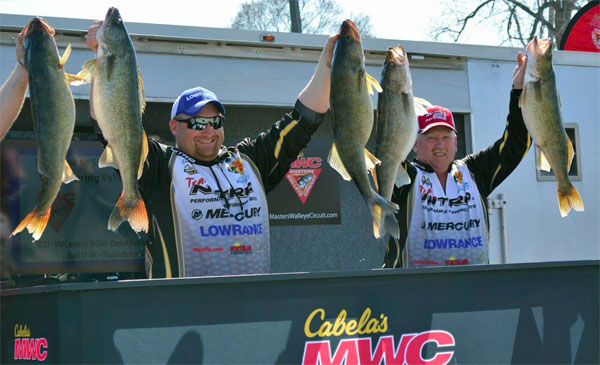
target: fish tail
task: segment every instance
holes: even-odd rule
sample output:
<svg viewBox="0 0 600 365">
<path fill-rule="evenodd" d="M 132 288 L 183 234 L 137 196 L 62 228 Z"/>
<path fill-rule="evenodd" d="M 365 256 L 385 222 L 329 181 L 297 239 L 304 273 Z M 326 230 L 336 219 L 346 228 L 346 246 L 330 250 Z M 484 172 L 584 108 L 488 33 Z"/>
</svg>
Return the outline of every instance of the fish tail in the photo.
<svg viewBox="0 0 600 365">
<path fill-rule="evenodd" d="M 143 199 L 139 193 L 136 194 L 136 198 L 132 203 L 124 201 L 124 193 L 122 193 L 113 210 L 109 219 L 108 226 L 108 230 L 116 231 L 122 222 L 127 220 L 134 231 L 137 232 L 143 231 L 148 232 L 148 218 L 146 208 Z"/>
<path fill-rule="evenodd" d="M 377 194 L 374 198 L 368 201 L 369 208 L 373 219 L 373 230 L 375 238 L 383 238 L 387 232 L 388 233 L 397 239 L 399 238 L 399 227 L 395 215 L 399 208 L 397 205 L 378 195 Z"/>
<path fill-rule="evenodd" d="M 569 185 L 569 187 L 564 190 L 558 189 L 558 200 L 561 217 L 566 217 L 572 207 L 575 211 L 584 211 L 584 205 L 582 199 L 577 191 L 573 185 Z"/>
<path fill-rule="evenodd" d="M 26 228 L 30 234 L 32 234 L 34 241 L 36 241 L 40 238 L 44 231 L 49 219 L 51 213 L 51 209 L 48 209 L 46 213 L 36 207 L 26 216 L 10 235 L 11 237 L 22 231 Z"/>
</svg>

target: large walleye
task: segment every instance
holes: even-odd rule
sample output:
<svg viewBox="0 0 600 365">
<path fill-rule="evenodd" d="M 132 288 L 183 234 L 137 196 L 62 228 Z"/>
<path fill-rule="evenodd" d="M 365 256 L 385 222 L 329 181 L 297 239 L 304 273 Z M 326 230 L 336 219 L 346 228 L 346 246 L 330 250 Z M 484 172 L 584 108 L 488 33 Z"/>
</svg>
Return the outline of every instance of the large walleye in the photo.
<svg viewBox="0 0 600 365">
<path fill-rule="evenodd" d="M 341 26 L 340 35 L 336 43 L 332 62 L 331 81 L 331 105 L 333 110 L 335 139 L 328 157 L 328 162 L 346 181 L 353 180 L 367 203 L 374 221 L 374 233 L 383 235 L 387 232 L 398 237 L 398 226 L 393 213 L 398 210 L 398 206 L 378 194 L 371 186 L 368 175 L 368 169 L 373 169 L 380 161 L 365 148 L 373 126 L 373 108 L 370 96 L 371 88 L 381 89 L 377 81 L 366 73 L 363 51 L 359 32 L 353 22 L 346 19 Z M 388 218 L 382 222 L 382 217 Z"/>
<path fill-rule="evenodd" d="M 376 144 L 376 151 L 375 156 L 383 162 L 376 167 L 376 173 L 374 177 L 380 194 L 386 199 L 391 200 L 394 185 L 399 187 L 410 183 L 410 178 L 400 163 L 405 160 L 413 147 L 417 136 L 418 128 L 417 115 L 426 111 L 422 105 L 431 106 L 425 100 L 413 97 L 412 82 L 407 54 L 402 46 L 399 45 L 393 48 L 388 48 L 385 61 L 382 69 L 381 84 L 383 91 L 379 94 L 377 111 Z M 382 236 L 384 232 L 375 232 L 376 237 Z"/>
<path fill-rule="evenodd" d="M 561 217 L 566 217 L 572 207 L 575 211 L 583 211 L 584 207 L 582 199 L 575 188 L 569 180 L 568 174 L 574 154 L 573 146 L 563 127 L 556 84 L 555 76 L 552 66 L 552 43 L 550 39 L 539 40 L 537 36 L 526 46 L 527 64 L 524 82 L 524 86 L 520 101 L 521 108 L 526 127 L 540 149 L 540 153 L 537 163 L 537 168 L 547 171 L 553 171 L 558 183 L 558 201 Z"/>
<path fill-rule="evenodd" d="M 51 207 L 58 194 L 62 183 L 68 183 L 78 179 L 65 159 L 71 140 L 75 123 L 75 105 L 68 83 L 73 80 L 73 76 L 64 72 L 64 66 L 70 54 L 71 49 L 70 44 L 60 58 L 54 37 L 55 32 L 53 28 L 41 18 L 34 18 L 28 24 L 25 31 L 24 48 L 25 52 L 24 63 L 28 73 L 30 100 L 31 110 L 38 142 L 38 155 L 37 160 L 38 170 L 41 175 L 41 189 L 37 206 L 31 211 L 15 229 L 10 236 L 14 235 L 26 228 L 32 235 L 34 240 L 38 240 L 44 231 L 51 213 Z"/>
<path fill-rule="evenodd" d="M 148 219 L 145 205 L 138 189 L 137 180 L 141 175 L 148 150 L 147 139 L 141 123 L 142 114 L 145 106 L 142 83 L 137 64 L 135 49 L 117 8 L 109 8 L 104 21 L 97 33 L 98 47 L 97 58 L 84 63 L 82 75 L 91 74 L 93 105 L 94 111 L 103 135 L 108 143 L 99 161 L 99 167 L 111 166 L 119 170 L 123 184 L 123 190 L 109 219 L 108 229 L 115 231 L 123 221 L 127 220 L 135 232 L 148 231 Z"/>
</svg>

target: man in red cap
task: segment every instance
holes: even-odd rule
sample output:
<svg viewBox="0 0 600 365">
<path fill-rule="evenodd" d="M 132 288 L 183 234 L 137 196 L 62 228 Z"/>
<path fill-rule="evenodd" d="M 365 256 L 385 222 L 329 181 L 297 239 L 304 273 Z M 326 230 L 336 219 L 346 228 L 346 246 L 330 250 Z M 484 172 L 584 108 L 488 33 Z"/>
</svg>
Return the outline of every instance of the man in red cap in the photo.
<svg viewBox="0 0 600 365">
<path fill-rule="evenodd" d="M 383 268 L 485 264 L 489 262 L 488 248 L 488 232 L 487 197 L 516 167 L 524 157 L 531 145 L 531 139 L 524 123 L 518 102 L 523 86 L 526 58 L 519 52 L 513 76 L 513 85 L 506 128 L 501 138 L 488 148 L 455 161 L 457 146 L 456 130 L 451 112 L 446 108 L 435 106 L 427 109 L 427 113 L 418 117 L 419 131 L 413 150 L 417 154 L 414 162 L 402 162 L 411 179 L 411 184 L 394 188 L 392 200 L 401 207 L 397 215 L 400 231 L 400 240 L 390 239 L 384 261 Z"/>
</svg>

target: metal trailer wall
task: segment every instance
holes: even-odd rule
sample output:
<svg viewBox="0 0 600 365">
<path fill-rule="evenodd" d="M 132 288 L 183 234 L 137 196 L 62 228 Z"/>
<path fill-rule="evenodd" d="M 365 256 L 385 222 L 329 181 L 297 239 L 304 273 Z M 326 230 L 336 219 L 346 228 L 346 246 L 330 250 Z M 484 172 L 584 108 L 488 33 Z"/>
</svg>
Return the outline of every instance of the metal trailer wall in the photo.
<svg viewBox="0 0 600 365">
<path fill-rule="evenodd" d="M 216 92 L 229 109 L 225 144 L 232 144 L 247 136 L 255 136 L 292 107 L 299 92 L 309 81 L 327 36 L 275 33 L 276 43 L 268 44 L 259 42 L 261 32 L 148 24 L 126 23 L 135 43 L 149 107 L 144 117 L 144 125 L 149 132 L 169 137 L 167 125 L 171 103 L 183 89 L 201 85 Z M 470 152 L 486 147 L 502 134 L 508 109 L 508 98 L 516 49 L 507 48 L 376 39 L 368 39 L 364 41 L 368 72 L 378 79 L 386 48 L 401 43 L 410 54 L 415 94 L 466 116 L 466 150 Z M 598 227 L 591 222 L 598 222 L 598 167 L 591 156 L 598 156 L 598 145 L 589 141 L 598 139 L 597 115 L 599 90 L 597 84 L 588 89 L 576 108 L 579 115 L 581 145 L 584 149 L 583 181 L 575 184 L 586 203 L 587 211 L 561 220 L 557 211 L 554 184 L 535 180 L 532 150 L 510 178 L 493 193 L 505 193 L 508 231 L 509 262 L 541 261 L 564 259 L 598 259 Z M 342 224 L 334 226 L 272 226 L 272 272 L 375 269 L 381 265 L 386 243 L 372 239 L 370 215 L 354 184 L 339 180 Z M 69 42 L 75 47 L 65 70 L 74 73 L 94 54 L 86 47 L 84 37 L 91 20 L 55 18 L 46 18 L 58 30 L 57 38 L 61 52 Z M 14 66 L 14 36 L 32 17 L 0 14 L 0 79 L 5 81 Z M 572 70 L 583 80 L 597 80 L 600 64 L 595 56 L 559 52 L 557 70 L 570 75 Z M 491 221 L 491 262 L 502 262 L 500 210 L 491 209 L 492 216 L 498 211 Z M 78 103 L 78 127 L 89 126 L 86 110 L 88 87 L 72 88 Z M 313 138 L 332 138 L 330 113 Z M 567 85 L 577 92 L 563 92 L 563 113 L 569 99 L 577 99 L 580 87 L 574 82 Z M 555 249 L 548 250 L 547 237 L 560 238 L 552 242 L 569 253 L 565 256 Z M 15 126 L 15 130 L 31 130 L 20 117 Z M 520 214 L 541 219 L 522 219 Z M 579 66 L 567 65 L 572 58 Z"/>
</svg>

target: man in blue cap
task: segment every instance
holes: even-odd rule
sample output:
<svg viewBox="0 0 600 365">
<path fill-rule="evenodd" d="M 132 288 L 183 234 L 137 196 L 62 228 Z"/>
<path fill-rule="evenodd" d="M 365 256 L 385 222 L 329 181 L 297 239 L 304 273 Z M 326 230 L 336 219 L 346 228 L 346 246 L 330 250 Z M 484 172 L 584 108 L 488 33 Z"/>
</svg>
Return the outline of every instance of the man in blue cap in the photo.
<svg viewBox="0 0 600 365">
<path fill-rule="evenodd" d="M 329 106 L 331 62 L 336 35 L 329 38 L 323 50 L 312 78 L 300 93 L 292 112 L 285 115 L 266 132 L 253 139 L 247 138 L 233 147 L 223 147 L 224 135 L 225 108 L 213 92 L 201 87 L 185 90 L 174 102 L 169 123 L 171 133 L 175 136 L 176 146 L 171 147 L 148 138 L 149 150 L 142 175 L 138 182 L 150 220 L 149 241 L 146 247 L 146 270 L 149 278 L 159 278 L 265 273 L 270 271 L 269 219 L 266 194 L 280 182 L 299 153 L 309 142 L 312 135 L 318 128 Z M 102 22 L 95 22 L 88 30 L 88 46 L 97 52 L 98 45 L 95 35 Z"/>
</svg>

